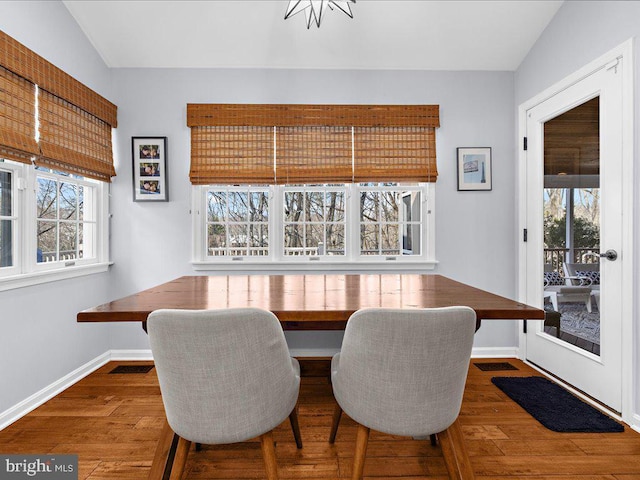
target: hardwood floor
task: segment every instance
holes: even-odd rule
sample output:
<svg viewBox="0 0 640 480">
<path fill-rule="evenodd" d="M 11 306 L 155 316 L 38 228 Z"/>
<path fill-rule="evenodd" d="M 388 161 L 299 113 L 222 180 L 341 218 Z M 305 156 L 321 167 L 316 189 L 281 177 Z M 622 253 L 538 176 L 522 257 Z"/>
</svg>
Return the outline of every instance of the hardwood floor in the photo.
<svg viewBox="0 0 640 480">
<path fill-rule="evenodd" d="M 135 362 L 111 362 L 1 432 L 0 452 L 21 454 L 38 453 L 73 453 L 79 455 L 79 479 L 110 479 L 147 479 L 164 414 L 155 369 L 145 374 L 108 374 L 115 366 Z M 560 434 L 547 430 L 507 397 L 489 381 L 494 376 L 526 376 L 538 374 L 520 361 L 508 359 L 519 370 L 509 371 L 482 371 L 471 364 L 460 419 L 472 466 L 477 478 L 484 480 L 640 480 L 640 435 L 627 427 L 622 434 Z M 288 419 L 274 432 L 280 479 L 304 479 L 333 480 L 350 478 L 357 426 L 344 414 L 334 446 L 328 443 L 334 403 L 328 380 L 325 376 L 303 377 L 299 403 L 299 418 L 304 448 L 297 451 Z M 365 478 L 380 480 L 399 477 L 403 480 L 447 479 L 446 469 L 439 446 L 433 447 L 430 442 L 390 436 L 371 431 L 364 471 Z M 264 479 L 265 475 L 259 439 L 225 446 L 203 446 L 201 451 L 190 450 L 184 479 Z M 324 370 L 313 366 L 307 370 L 310 375 L 322 375 Z M 479 358 L 471 363 L 490 362 Z"/>
</svg>

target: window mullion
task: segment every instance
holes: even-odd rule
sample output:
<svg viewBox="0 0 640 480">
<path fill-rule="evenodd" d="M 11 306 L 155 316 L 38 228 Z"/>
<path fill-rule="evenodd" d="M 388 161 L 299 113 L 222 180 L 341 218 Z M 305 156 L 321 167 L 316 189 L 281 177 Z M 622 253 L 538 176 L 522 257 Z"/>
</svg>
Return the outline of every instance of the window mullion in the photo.
<svg viewBox="0 0 640 480">
<path fill-rule="evenodd" d="M 348 247 L 347 256 L 348 261 L 356 261 L 361 258 L 359 241 L 360 239 L 360 222 L 359 203 L 360 191 L 356 184 L 347 184 L 348 199 L 345 203 L 346 208 L 345 217 L 346 224 L 345 227 L 345 246 Z"/>
<path fill-rule="evenodd" d="M 37 212 L 36 191 L 37 187 L 36 172 L 34 166 L 25 168 L 27 189 L 23 192 L 22 197 L 24 201 L 21 210 L 23 220 L 21 229 L 23 234 L 21 243 L 22 273 L 32 272 L 37 264 L 37 225 L 38 219 Z"/>
<path fill-rule="evenodd" d="M 284 197 L 283 190 L 284 186 L 279 185 L 270 186 L 269 193 L 270 193 L 269 204 L 269 219 L 270 245 L 271 259 L 279 262 L 283 260 L 284 254 L 284 214 L 283 201 Z"/>
</svg>

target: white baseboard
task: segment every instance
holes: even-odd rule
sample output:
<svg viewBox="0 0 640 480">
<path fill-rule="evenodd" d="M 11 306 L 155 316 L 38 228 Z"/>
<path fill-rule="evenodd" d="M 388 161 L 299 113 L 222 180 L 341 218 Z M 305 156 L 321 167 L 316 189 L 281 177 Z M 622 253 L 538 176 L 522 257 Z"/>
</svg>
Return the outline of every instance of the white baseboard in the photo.
<svg viewBox="0 0 640 480">
<path fill-rule="evenodd" d="M 474 358 L 518 358 L 518 353 L 519 351 L 517 347 L 479 347 L 474 349 L 473 347 L 471 357 Z"/>
<path fill-rule="evenodd" d="M 471 358 L 517 358 L 518 354 L 518 347 L 510 347 L 484 348 L 473 348 Z M 340 351 L 336 348 L 316 349 L 295 349 L 290 349 L 291 356 L 296 357 L 331 357 Z"/>
<path fill-rule="evenodd" d="M 44 388 L 29 397 L 3 412 L 0 412 L 0 431 L 35 409 L 80 380 L 107 363 L 112 359 L 109 350 L 103 354 L 97 357 Z"/>
<path fill-rule="evenodd" d="M 331 358 L 341 350 L 334 348 L 312 349 L 293 348 L 289 350 L 291 356 L 296 358 L 305 357 L 326 357 Z"/>
<path fill-rule="evenodd" d="M 150 349 L 138 349 L 134 350 L 110 350 L 110 360 L 115 361 L 142 361 L 153 360 L 152 353 Z"/>
<path fill-rule="evenodd" d="M 640 433 L 640 414 L 634 414 L 632 418 L 633 422 L 630 426 L 632 429 L 639 433 Z"/>
<path fill-rule="evenodd" d="M 68 374 L 3 412 L 0 412 L 0 430 L 2 430 L 71 386 L 90 374 L 110 361 L 132 361 L 153 360 L 151 350 L 111 350 L 106 352 L 90 361 Z"/>
</svg>

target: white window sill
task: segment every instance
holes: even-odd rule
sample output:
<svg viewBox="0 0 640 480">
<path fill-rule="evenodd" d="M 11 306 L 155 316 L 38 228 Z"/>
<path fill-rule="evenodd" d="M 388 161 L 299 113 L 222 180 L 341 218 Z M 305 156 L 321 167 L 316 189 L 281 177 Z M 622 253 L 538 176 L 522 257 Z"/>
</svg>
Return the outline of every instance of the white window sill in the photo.
<svg viewBox="0 0 640 480">
<path fill-rule="evenodd" d="M 31 286 L 51 282 L 105 272 L 108 270 L 110 263 L 104 262 L 87 265 L 76 266 L 52 270 L 36 272 L 25 274 L 14 275 L 9 277 L 0 278 L 0 291 L 3 291 Z"/>
<path fill-rule="evenodd" d="M 268 273 L 275 272 L 345 272 L 343 273 L 398 271 L 415 272 L 429 270 L 434 270 L 438 262 L 434 260 L 418 262 L 388 261 L 368 262 L 354 262 L 350 263 L 342 262 L 306 261 L 285 262 L 266 261 L 260 262 L 244 260 L 240 261 L 217 262 L 215 263 L 194 261 L 192 265 L 195 271 L 206 271 L 223 272 L 232 270 L 239 271 Z"/>
</svg>

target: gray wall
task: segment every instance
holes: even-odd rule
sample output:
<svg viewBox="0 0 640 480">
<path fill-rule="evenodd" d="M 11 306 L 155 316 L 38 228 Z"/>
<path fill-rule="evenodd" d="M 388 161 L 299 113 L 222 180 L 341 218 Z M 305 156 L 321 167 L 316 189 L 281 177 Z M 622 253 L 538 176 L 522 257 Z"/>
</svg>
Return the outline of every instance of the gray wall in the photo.
<svg viewBox="0 0 640 480">
<path fill-rule="evenodd" d="M 180 276 L 194 273 L 190 265 L 191 232 L 189 167 L 190 133 L 186 123 L 186 103 L 356 103 L 440 104 L 442 127 L 437 130 L 438 179 L 436 191 L 437 228 L 436 251 L 439 264 L 436 272 L 507 297 L 515 296 L 514 163 L 513 74 L 509 72 L 463 72 L 300 70 L 116 69 L 114 73 L 115 101 L 119 106 L 118 157 L 123 161 L 116 166 L 118 175 L 113 184 L 112 273 L 118 296 Z M 168 136 L 169 203 L 133 203 L 132 198 L 130 136 Z M 457 192 L 455 147 L 492 146 L 494 165 L 493 192 Z M 514 347 L 516 343 L 515 323 L 485 322 L 476 339 L 476 347 Z M 337 334 L 288 333 L 291 348 L 339 348 L 341 336 Z M 114 348 L 147 348 L 147 340 L 136 326 L 120 325 L 114 327 Z M 337 84 L 341 88 L 326 88 Z"/>
<path fill-rule="evenodd" d="M 74 317 L 78 311 L 106 301 L 109 297 L 109 273 L 84 277 L 2 292 L 0 298 L 0 413 L 4 411 L 108 350 L 110 345 L 108 325 L 77 325 Z M 10 35 L 70 74 L 108 98 L 111 92 L 111 74 L 63 5 L 58 2 L 2 2 L 0 4 L 0 29 Z"/>
<path fill-rule="evenodd" d="M 515 103 L 516 107 L 630 38 L 640 36 L 640 2 L 622 1 L 569 1 L 565 2 L 518 69 L 515 75 Z M 635 73 L 634 103 L 635 125 L 635 165 L 638 164 L 639 147 L 638 124 L 640 117 L 640 60 L 637 40 L 634 44 L 635 61 L 633 66 Z M 639 372 L 638 344 L 640 346 L 640 328 L 638 328 L 638 300 L 634 306 L 634 372 Z M 636 379 L 635 392 L 636 425 L 639 419 L 636 415 L 640 410 L 640 385 Z M 638 231 L 634 232 L 636 260 L 634 271 L 638 272 L 640 265 L 637 254 L 640 250 L 637 245 Z M 636 188 L 633 215 L 637 223 L 640 204 Z M 634 185 L 638 185 L 639 175 L 636 169 Z"/>
</svg>

